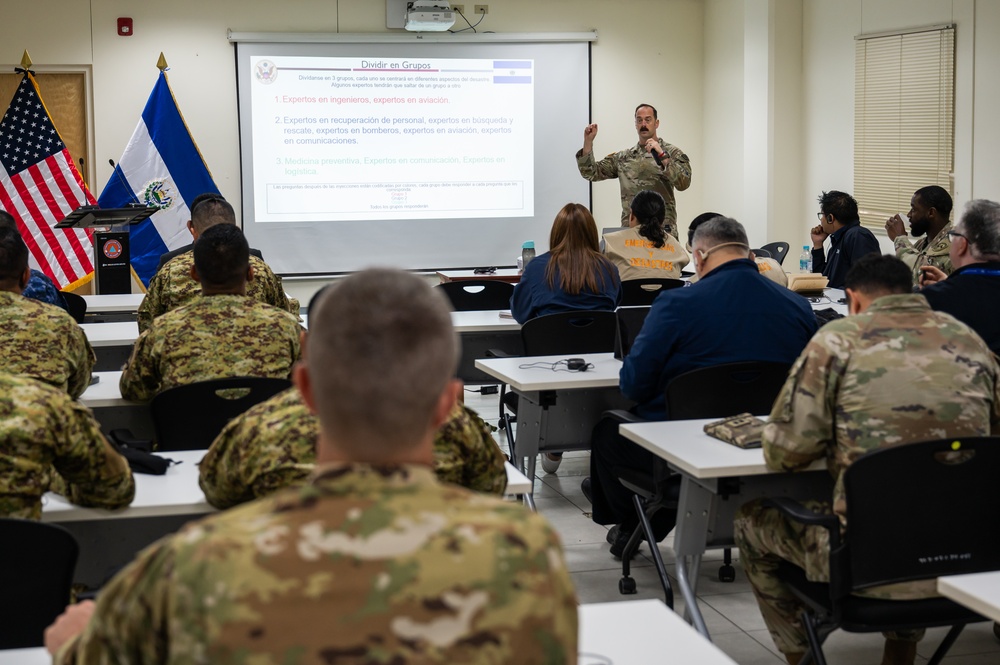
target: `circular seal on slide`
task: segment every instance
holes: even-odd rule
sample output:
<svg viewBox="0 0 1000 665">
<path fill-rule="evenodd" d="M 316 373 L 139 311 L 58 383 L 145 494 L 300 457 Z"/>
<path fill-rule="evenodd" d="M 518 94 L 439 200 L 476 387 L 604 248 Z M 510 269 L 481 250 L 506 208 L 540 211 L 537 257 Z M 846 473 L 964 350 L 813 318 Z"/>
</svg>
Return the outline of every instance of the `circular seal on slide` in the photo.
<svg viewBox="0 0 1000 665">
<path fill-rule="evenodd" d="M 172 206 L 174 200 L 173 193 L 170 187 L 166 181 L 161 179 L 151 181 L 145 185 L 141 196 L 142 200 L 145 205 L 155 207 L 162 211 Z"/>
<path fill-rule="evenodd" d="M 105 242 L 102 249 L 103 252 L 106 257 L 113 260 L 121 256 L 123 249 L 121 243 L 116 240 L 112 239 Z"/>
<path fill-rule="evenodd" d="M 265 84 L 271 84 L 276 80 L 278 69 L 274 63 L 268 60 L 260 60 L 255 66 L 255 76 L 258 82 Z"/>
</svg>

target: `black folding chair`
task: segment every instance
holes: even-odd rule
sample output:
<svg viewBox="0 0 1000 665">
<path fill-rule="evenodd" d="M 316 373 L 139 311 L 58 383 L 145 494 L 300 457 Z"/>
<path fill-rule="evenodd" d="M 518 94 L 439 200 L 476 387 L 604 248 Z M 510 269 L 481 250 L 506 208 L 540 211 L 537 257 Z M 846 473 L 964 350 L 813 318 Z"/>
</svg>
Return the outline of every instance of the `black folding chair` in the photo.
<svg viewBox="0 0 1000 665">
<path fill-rule="evenodd" d="M 773 258 L 771 254 L 768 250 L 761 248 L 751 250 L 757 258 Z"/>
<path fill-rule="evenodd" d="M 763 245 L 760 249 L 769 253 L 770 257 L 778 261 L 779 265 L 783 265 L 783 262 L 789 251 L 789 243 L 781 241 L 779 242 L 774 242 Z"/>
<path fill-rule="evenodd" d="M 541 316 L 526 322 L 521 329 L 522 341 L 526 356 L 565 355 L 596 353 L 609 353 L 614 351 L 617 327 L 616 313 L 612 311 L 599 311 L 579 310 Z M 516 421 L 517 395 L 506 391 L 506 384 L 502 384 L 500 392 L 500 425 L 505 431 L 512 460 L 516 458 L 512 424 Z M 534 475 L 535 460 L 529 459 L 527 473 L 530 479 Z M 512 413 L 507 415 L 505 408 Z"/>
<path fill-rule="evenodd" d="M 781 363 L 751 361 L 723 364 L 690 371 L 677 376 L 668 384 L 665 395 L 667 415 L 672 420 L 681 420 L 725 417 L 744 412 L 759 414 L 770 413 L 774 401 L 786 381 L 790 365 Z M 633 500 L 639 521 L 622 553 L 622 577 L 618 584 L 621 594 L 636 593 L 635 581 L 630 577 L 630 559 L 643 537 L 648 542 L 668 603 L 672 607 L 672 589 L 663 564 L 650 520 L 655 513 L 664 508 L 675 508 L 679 493 L 679 476 L 669 473 L 664 462 L 658 460 L 649 472 L 618 467 L 614 470 L 622 484 L 634 493 Z M 729 547 L 724 552 L 724 561 L 719 571 L 719 581 L 730 582 L 736 578 Z M 629 412 L 609 411 L 605 415 L 624 422 L 642 422 Z"/>
<path fill-rule="evenodd" d="M 292 383 L 286 379 L 257 377 L 239 377 L 205 381 L 177 387 L 161 392 L 152 399 L 151 406 L 157 451 L 202 450 L 208 448 L 227 423 L 253 406 L 290 387 Z"/>
<path fill-rule="evenodd" d="M 510 300 L 514 290 L 514 284 L 493 280 L 464 280 L 440 283 L 435 288 L 441 289 L 448 297 L 455 311 L 510 310 Z"/>
<path fill-rule="evenodd" d="M 928 663 L 938 664 L 967 624 L 987 619 L 947 599 L 938 597 L 920 600 L 886 600 L 857 596 L 855 592 L 886 584 L 929 579 L 944 575 L 1000 570 L 1000 531 L 997 527 L 1000 503 L 996 482 L 1000 475 L 1000 437 L 952 437 L 942 440 L 914 443 L 876 450 L 860 457 L 844 472 L 847 529 L 842 536 L 838 516 L 816 513 L 787 497 L 765 500 L 793 521 L 828 529 L 830 536 L 830 582 L 826 584 L 808 581 L 803 570 L 786 561 L 779 566 L 778 576 L 807 607 L 802 617 L 811 645 L 803 664 L 812 658 L 820 665 L 826 665 L 821 643 L 838 627 L 850 632 L 877 632 L 948 626 L 952 627 Z"/>
<path fill-rule="evenodd" d="M 63 611 L 69 602 L 74 571 L 79 551 L 78 544 L 70 532 L 60 526 L 26 520 L 2 518 L 0 524 L 0 586 L 3 590 L 4 601 L 0 606 L 0 649 L 13 649 L 43 646 L 43 632 Z"/>
<path fill-rule="evenodd" d="M 87 302 L 83 297 L 75 293 L 60 290 L 60 294 L 67 306 L 67 311 L 77 323 L 83 323 L 85 319 L 87 308 Z"/>
<path fill-rule="evenodd" d="M 650 311 L 651 306 L 638 306 L 636 307 L 621 307 L 616 311 L 617 319 L 617 332 L 614 353 L 615 358 L 620 360 L 627 356 Z"/>
<path fill-rule="evenodd" d="M 622 282 L 622 295 L 621 306 L 650 306 L 659 294 L 667 290 L 683 287 L 685 282 L 679 279 L 659 278 L 638 279 L 626 280 Z"/>
</svg>

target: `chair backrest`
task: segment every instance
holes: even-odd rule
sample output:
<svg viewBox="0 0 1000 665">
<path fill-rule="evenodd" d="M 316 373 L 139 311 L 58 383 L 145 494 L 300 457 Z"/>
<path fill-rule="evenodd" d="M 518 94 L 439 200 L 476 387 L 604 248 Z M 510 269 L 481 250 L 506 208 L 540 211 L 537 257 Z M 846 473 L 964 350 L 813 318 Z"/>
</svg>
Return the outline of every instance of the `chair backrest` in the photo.
<svg viewBox="0 0 1000 665">
<path fill-rule="evenodd" d="M 622 306 L 642 306 L 651 305 L 657 296 L 664 291 L 685 286 L 685 282 L 679 279 L 659 278 L 640 279 L 626 280 L 622 282 Z"/>
<path fill-rule="evenodd" d="M 693 370 L 675 377 L 668 385 L 666 391 L 666 406 L 668 417 L 673 420 L 725 417 L 745 412 L 760 414 L 770 413 L 774 401 L 786 380 L 791 365 L 781 363 L 751 361 L 722 364 Z"/>
<path fill-rule="evenodd" d="M 292 383 L 286 379 L 255 377 L 236 377 L 199 382 L 166 390 L 155 396 L 151 403 L 157 451 L 198 450 L 207 449 L 216 437 L 231 419 L 243 413 L 251 407 L 290 387 Z"/>
<path fill-rule="evenodd" d="M 565 354 L 610 353 L 614 351 L 617 323 L 616 313 L 612 311 L 595 311 L 579 310 L 546 315 L 528 321 L 521 327 L 521 332 L 525 355 L 530 356 Z"/>
<path fill-rule="evenodd" d="M 510 300 L 515 287 L 509 283 L 492 280 L 464 280 L 460 281 L 445 282 L 437 285 L 448 297 L 455 311 L 473 311 L 510 309 Z"/>
<path fill-rule="evenodd" d="M 838 570 L 831 580 L 833 597 L 840 597 L 855 589 L 888 583 L 930 578 L 944 575 L 1000 570 L 1000 484 L 1000 437 L 953 437 L 947 439 L 905 444 L 873 451 L 860 457 L 845 470 L 844 478 L 847 506 L 847 529 L 843 546 L 831 552 L 831 571 Z"/>
<path fill-rule="evenodd" d="M 70 600 L 70 594 L 79 548 L 72 534 L 60 526 L 26 520 L 1 518 L 0 523 L 0 583 L 4 601 L 0 606 L 0 650 L 43 646 L 43 631 L 61 614 Z"/>
<path fill-rule="evenodd" d="M 60 294 L 67 306 L 67 311 L 77 323 L 84 323 L 87 308 L 87 302 L 83 297 L 75 293 L 65 291 L 61 291 Z"/>
<path fill-rule="evenodd" d="M 651 308 L 647 306 L 641 307 L 621 307 L 616 311 L 617 319 L 617 333 L 615 342 L 614 357 L 618 359 L 624 359 L 628 354 L 634 341 L 640 330 Z"/>
<path fill-rule="evenodd" d="M 789 251 L 789 243 L 780 241 L 766 244 L 762 246 L 762 250 L 769 252 L 771 258 L 776 259 L 781 266 L 783 262 Z"/>
<path fill-rule="evenodd" d="M 773 258 L 770 251 L 766 249 L 761 248 L 757 248 L 751 250 L 757 258 Z"/>
</svg>

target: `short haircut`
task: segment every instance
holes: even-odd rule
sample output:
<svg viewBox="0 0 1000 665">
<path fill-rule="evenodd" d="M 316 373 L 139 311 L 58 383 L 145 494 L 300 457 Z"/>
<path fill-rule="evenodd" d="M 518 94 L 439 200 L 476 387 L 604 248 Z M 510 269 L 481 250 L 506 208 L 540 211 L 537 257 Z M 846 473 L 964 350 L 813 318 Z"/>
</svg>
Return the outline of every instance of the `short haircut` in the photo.
<svg viewBox="0 0 1000 665">
<path fill-rule="evenodd" d="M 449 305 L 441 289 L 433 289 L 421 277 L 393 269 L 371 269 L 351 275 L 324 292 L 310 317 L 306 359 L 317 414 L 324 433 L 336 439 L 342 448 L 362 461 L 383 459 L 415 445 L 431 425 L 435 407 L 446 383 L 455 376 L 458 364 L 459 344 L 451 322 Z"/>
<path fill-rule="evenodd" d="M 638 113 L 638 110 L 644 107 L 648 107 L 653 111 L 653 115 L 654 119 L 658 119 L 657 109 L 650 104 L 643 103 L 638 105 L 635 109 L 634 116 Z"/>
<path fill-rule="evenodd" d="M 665 231 L 663 225 L 665 217 L 665 202 L 662 196 L 658 192 L 651 190 L 643 190 L 636 194 L 631 201 L 630 210 L 637 220 L 639 225 L 639 235 L 653 242 L 655 247 L 663 247 L 665 243 Z"/>
<path fill-rule="evenodd" d="M 692 245 L 694 240 L 694 233 L 699 226 L 705 222 L 716 217 L 724 216 L 719 213 L 713 212 L 704 212 L 693 219 L 688 226 L 688 246 Z"/>
<path fill-rule="evenodd" d="M 236 286 L 245 281 L 249 264 L 249 247 L 245 236 L 238 227 L 228 224 L 222 224 L 208 228 L 193 246 L 194 263 L 200 280 L 203 286 L 226 287 Z"/>
<path fill-rule="evenodd" d="M 974 247 L 980 258 L 992 258 L 996 261 L 1000 254 L 1000 203 L 984 199 L 976 199 L 967 203 L 960 223 L 964 234 L 970 244 Z"/>
<path fill-rule="evenodd" d="M 915 193 L 923 205 L 928 208 L 934 208 L 943 218 L 948 219 L 953 208 L 953 201 L 951 195 L 943 188 L 936 185 L 919 188 Z"/>
<path fill-rule="evenodd" d="M 10 228 L 15 230 L 19 230 L 18 229 L 16 221 L 12 215 L 6 211 L 0 208 L 0 228 Z"/>
<path fill-rule="evenodd" d="M 726 243 L 737 243 L 745 245 L 749 252 L 749 244 L 745 229 L 739 222 L 732 218 L 717 216 L 698 225 L 693 236 L 692 245 L 695 241 L 702 240 L 712 247 Z"/>
<path fill-rule="evenodd" d="M 824 215 L 833 215 L 840 223 L 847 223 L 859 220 L 858 205 L 855 199 L 847 193 L 834 190 L 827 192 L 822 192 L 818 199 L 820 205 L 821 211 Z"/>
<path fill-rule="evenodd" d="M 869 254 L 856 261 L 846 275 L 844 286 L 849 289 L 863 293 L 870 297 L 912 293 L 913 287 L 912 270 L 901 260 L 891 255 Z"/>
<path fill-rule="evenodd" d="M 209 228 L 221 224 L 236 225 L 235 210 L 226 200 L 216 196 L 215 198 L 209 198 L 196 202 L 191 212 L 191 219 L 192 225 L 199 235 Z"/>
<path fill-rule="evenodd" d="M 28 266 L 28 249 L 17 229 L 5 225 L 0 228 L 0 282 L 9 283 L 16 283 L 23 275 Z"/>
</svg>

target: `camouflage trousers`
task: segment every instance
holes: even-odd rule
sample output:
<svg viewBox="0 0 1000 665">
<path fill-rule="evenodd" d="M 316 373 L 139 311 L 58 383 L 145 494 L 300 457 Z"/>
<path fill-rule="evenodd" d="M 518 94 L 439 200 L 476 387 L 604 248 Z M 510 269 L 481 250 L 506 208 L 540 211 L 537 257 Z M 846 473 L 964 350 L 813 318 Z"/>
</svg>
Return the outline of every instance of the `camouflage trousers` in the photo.
<svg viewBox="0 0 1000 665">
<path fill-rule="evenodd" d="M 758 499 L 746 504 L 738 511 L 734 519 L 734 535 L 744 570 L 751 585 L 768 629 L 778 649 L 783 653 L 802 653 L 809 650 L 807 634 L 801 620 L 802 613 L 806 608 L 775 575 L 780 561 L 785 560 L 803 569 L 811 582 L 829 582 L 829 537 L 825 528 L 804 525 L 787 519 L 775 509 L 763 507 Z M 923 630 L 884 633 L 886 638 L 918 642 L 923 636 Z M 809 501 L 803 503 L 813 511 L 831 513 L 829 502 Z"/>
</svg>

